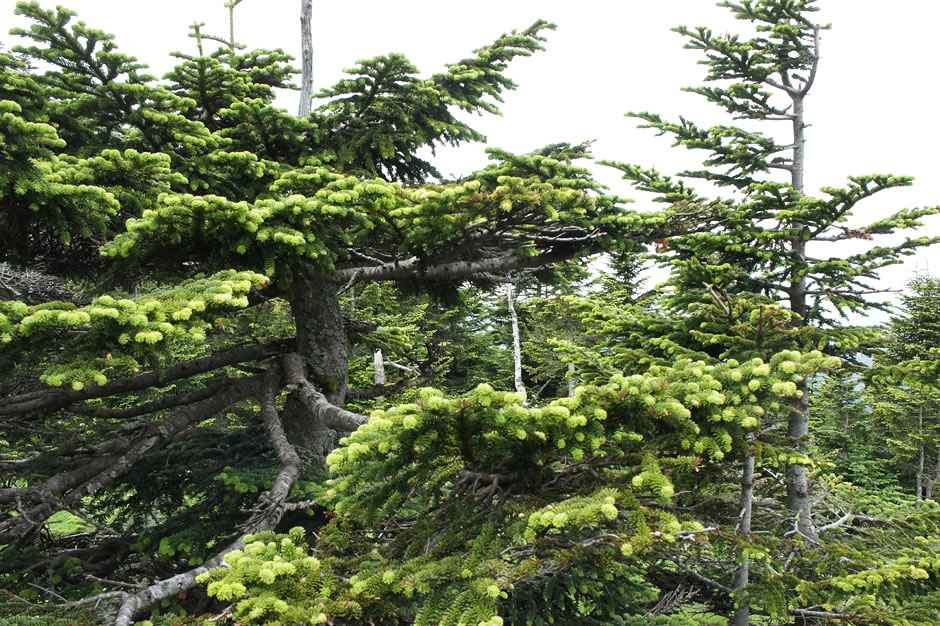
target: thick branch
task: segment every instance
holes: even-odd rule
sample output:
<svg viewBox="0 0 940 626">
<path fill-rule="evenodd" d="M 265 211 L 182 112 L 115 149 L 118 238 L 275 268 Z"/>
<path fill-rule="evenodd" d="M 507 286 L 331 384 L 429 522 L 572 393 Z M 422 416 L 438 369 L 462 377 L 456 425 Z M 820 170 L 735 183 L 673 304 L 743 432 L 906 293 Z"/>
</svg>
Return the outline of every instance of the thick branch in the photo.
<svg viewBox="0 0 940 626">
<path fill-rule="evenodd" d="M 269 343 L 244 345 L 226 349 L 206 357 L 180 363 L 169 367 L 161 373 L 154 372 L 112 381 L 104 385 L 80 390 L 56 388 L 47 388 L 14 396 L 0 402 L 0 414 L 22 414 L 41 409 L 57 409 L 76 402 L 159 386 L 163 386 L 172 381 L 243 362 L 267 358 L 288 351 L 292 345 L 292 340 L 280 340 Z"/>
<path fill-rule="evenodd" d="M 313 415 L 317 419 L 329 428 L 349 432 L 355 431 L 360 426 L 368 421 L 368 417 L 345 410 L 328 402 L 322 393 L 311 383 L 305 377 L 302 358 L 297 353 L 290 353 L 282 356 L 281 363 L 288 388 L 296 392 L 299 398 Z"/>
<path fill-rule="evenodd" d="M 244 548 L 246 535 L 274 529 L 288 507 L 284 505 L 291 488 L 302 472 L 302 463 L 295 449 L 288 441 L 281 425 L 276 406 L 278 372 L 275 368 L 265 376 L 260 399 L 262 416 L 265 431 L 276 452 L 282 467 L 271 488 L 259 497 L 252 516 L 244 528 L 246 532 L 213 558 L 196 568 L 154 584 L 128 598 L 120 608 L 115 620 L 115 626 L 130 626 L 137 615 L 144 613 L 163 600 L 174 597 L 197 586 L 196 578 L 214 568 L 222 565 L 225 555 L 234 550 Z"/>
<path fill-rule="evenodd" d="M 82 415 L 86 415 L 98 418 L 109 419 L 125 419 L 145 415 L 166 409 L 193 403 L 206 399 L 217 393 L 231 383 L 232 379 L 227 380 L 196 390 L 182 394 L 165 396 L 153 401 L 136 406 L 119 409 L 112 409 L 90 406 L 85 403 L 69 407 L 69 411 Z"/>
<path fill-rule="evenodd" d="M 422 259 L 415 257 L 405 260 L 386 263 L 376 266 L 345 268 L 337 271 L 331 279 L 339 282 L 344 281 L 357 282 L 406 279 L 410 278 L 430 280 L 450 280 L 463 279 L 484 273 L 503 273 L 513 270 L 539 267 L 567 260 L 583 251 L 575 247 L 571 247 L 531 256 L 518 256 L 510 255 L 496 256 L 475 261 L 458 261 L 426 265 Z M 314 278 L 323 278 L 318 275 Z"/>
</svg>

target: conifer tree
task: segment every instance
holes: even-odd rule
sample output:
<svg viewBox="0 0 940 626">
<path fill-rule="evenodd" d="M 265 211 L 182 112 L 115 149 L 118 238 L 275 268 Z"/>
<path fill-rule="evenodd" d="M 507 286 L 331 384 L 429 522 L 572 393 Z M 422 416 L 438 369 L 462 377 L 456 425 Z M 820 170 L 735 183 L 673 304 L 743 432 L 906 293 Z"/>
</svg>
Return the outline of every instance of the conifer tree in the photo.
<svg viewBox="0 0 940 626">
<path fill-rule="evenodd" d="M 661 237 L 662 219 L 627 211 L 570 158 L 551 150 L 522 155 L 491 149 L 492 164 L 461 181 L 442 181 L 421 147 L 483 140 L 456 112 L 496 112 L 503 93 L 516 87 L 505 73 L 511 62 L 539 50 L 549 24 L 542 21 L 499 38 L 437 74 L 421 77 L 404 56 L 393 54 L 359 62 L 347 78 L 318 95 L 325 103 L 302 119 L 273 107 L 275 89 L 288 87 L 296 71 L 282 50 L 247 50 L 233 35 L 217 39 L 192 26 L 198 54 L 175 54 L 180 63 L 160 82 L 117 46 L 114 37 L 75 20 L 72 12 L 20 1 L 16 11 L 34 22 L 30 29 L 14 29 L 28 44 L 0 57 L 2 145 L 0 259 L 18 271 L 36 270 L 65 279 L 79 291 L 71 301 L 19 302 L 16 297 L 0 302 L 0 414 L 11 434 L 0 442 L 5 475 L 10 477 L 0 491 L 0 540 L 5 576 L 54 577 L 64 558 L 58 541 L 40 541 L 50 517 L 72 515 L 98 529 L 72 551 L 78 570 L 100 578 L 135 577 L 133 562 L 144 558 L 143 576 L 157 582 L 124 598 L 116 623 L 127 624 L 151 607 L 194 586 L 197 575 L 243 544 L 246 534 L 272 529 L 300 505 L 339 439 L 369 419 L 343 408 L 349 389 L 349 335 L 372 335 L 377 346 L 388 329 L 342 312 L 341 291 L 389 280 L 413 292 L 444 293 L 463 283 L 578 258 L 623 241 Z M 425 374 L 416 367 L 401 386 L 419 382 Z M 213 52 L 205 48 L 211 40 L 224 44 Z M 67 592 L 83 596 L 84 582 Z"/>
<path fill-rule="evenodd" d="M 670 123 L 654 113 L 630 114 L 642 120 L 643 126 L 673 137 L 676 145 L 707 152 L 703 170 L 681 172 L 682 179 L 702 179 L 732 193 L 728 199 L 707 200 L 684 181 L 633 165 L 614 163 L 637 188 L 657 194 L 657 199 L 674 207 L 699 206 L 698 219 L 714 226 L 713 230 L 677 235 L 663 241 L 663 258 L 678 270 L 670 281 L 675 291 L 674 305 L 679 311 L 713 287 L 712 268 L 728 268 L 721 287 L 731 294 L 748 294 L 787 304 L 795 326 L 806 330 L 793 340 L 792 347 L 814 346 L 836 355 L 851 355 L 873 336 L 870 331 L 840 324 L 840 316 L 887 306 L 865 296 L 882 291 L 875 282 L 878 270 L 937 240 L 919 236 L 894 245 L 873 245 L 861 252 L 841 256 L 836 242 L 873 240 L 877 236 L 917 227 L 923 217 L 938 213 L 938 207 L 905 209 L 865 226 L 846 225 L 856 205 L 873 194 L 912 183 L 909 177 L 885 175 L 852 176 L 845 187 L 824 187 L 817 196 L 804 188 L 806 131 L 810 121 L 804 108 L 818 71 L 821 33 L 829 27 L 812 22 L 815 0 L 751 0 L 719 3 L 739 19 L 754 24 L 754 36 L 720 35 L 705 27 L 674 29 L 688 40 L 685 47 L 703 52 L 707 86 L 689 88 L 746 125 L 703 128 L 686 119 Z M 800 533 L 808 542 L 816 541 L 810 488 L 805 457 L 809 436 L 807 385 L 803 382 L 788 423 L 787 435 L 796 454 L 786 468 L 787 504 L 796 517 Z M 751 129 L 756 121 L 777 126 L 766 132 Z M 772 175 L 782 171 L 785 182 Z"/>
</svg>

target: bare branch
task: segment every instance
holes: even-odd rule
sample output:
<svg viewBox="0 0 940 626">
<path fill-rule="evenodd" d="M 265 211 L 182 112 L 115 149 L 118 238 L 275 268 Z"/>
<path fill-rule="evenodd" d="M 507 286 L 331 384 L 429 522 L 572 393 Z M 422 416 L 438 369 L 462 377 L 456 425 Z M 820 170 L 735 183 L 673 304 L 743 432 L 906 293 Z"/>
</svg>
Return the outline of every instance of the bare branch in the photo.
<svg viewBox="0 0 940 626">
<path fill-rule="evenodd" d="M 498 273 L 512 270 L 545 266 L 572 258 L 580 252 L 576 247 L 572 246 L 532 256 L 500 255 L 474 261 L 457 261 L 426 265 L 424 260 L 417 257 L 413 257 L 402 261 L 393 261 L 377 266 L 367 266 L 341 269 L 336 272 L 332 279 L 338 281 L 360 282 L 411 278 L 429 280 L 465 279 L 483 273 Z M 307 265 L 306 270 L 308 274 L 317 279 L 330 278 L 321 276 Z"/>
<path fill-rule="evenodd" d="M 169 443 L 178 434 L 193 424 L 208 418 L 235 403 L 258 392 L 261 377 L 252 377 L 239 380 L 210 398 L 184 407 L 165 420 L 152 424 L 142 436 L 129 448 L 93 460 L 84 467 L 71 473 L 66 478 L 54 477 L 38 490 L 24 487 L 24 492 L 40 498 L 41 502 L 28 511 L 22 511 L 19 516 L 9 518 L 0 524 L 0 533 L 16 528 L 24 533 L 59 510 L 70 506 L 116 480 L 125 473 L 141 458 Z M 56 497 L 70 488 L 69 493 L 60 499 Z M 17 494 L 4 494 L 18 498 Z"/>
<path fill-rule="evenodd" d="M 261 392 L 262 417 L 265 430 L 282 466 L 271 488 L 260 496 L 254 508 L 254 513 L 244 528 L 246 532 L 214 557 L 198 567 L 154 584 L 127 598 L 120 608 L 114 622 L 115 626 L 130 626 L 136 617 L 164 600 L 197 586 L 196 578 L 214 568 L 222 565 L 225 555 L 234 550 L 244 548 L 246 535 L 273 529 L 280 520 L 287 507 L 285 502 L 294 483 L 302 471 L 302 463 L 295 449 L 288 441 L 281 425 L 275 402 L 277 390 L 278 372 L 273 368 L 265 377 Z"/>
</svg>

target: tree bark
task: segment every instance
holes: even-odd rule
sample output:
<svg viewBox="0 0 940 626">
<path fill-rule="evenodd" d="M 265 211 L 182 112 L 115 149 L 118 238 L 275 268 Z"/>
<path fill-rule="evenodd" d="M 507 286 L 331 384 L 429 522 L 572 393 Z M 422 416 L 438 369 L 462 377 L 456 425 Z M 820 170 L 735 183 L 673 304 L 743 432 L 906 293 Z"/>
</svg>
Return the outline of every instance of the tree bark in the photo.
<svg viewBox="0 0 940 626">
<path fill-rule="evenodd" d="M 507 305 L 511 320 L 513 349 L 513 361 L 514 383 L 515 390 L 520 393 L 525 397 L 526 391 L 522 377 L 521 341 L 517 314 L 514 305 L 513 285 L 510 281 L 507 285 Z"/>
<path fill-rule="evenodd" d="M 742 472 L 740 500 L 740 520 L 737 533 L 744 537 L 745 544 L 751 531 L 751 524 L 754 478 L 755 458 L 751 450 L 748 450 L 744 459 L 744 467 Z M 750 603 L 746 590 L 749 580 L 749 560 L 748 556 L 742 556 L 734 577 L 733 590 L 738 593 L 737 607 L 729 623 L 730 626 L 749 626 Z"/>
<path fill-rule="evenodd" d="M 925 464 L 925 453 L 923 435 L 924 437 L 923 426 L 923 404 L 919 406 L 918 419 L 918 444 L 919 460 L 918 469 L 916 477 L 916 497 L 918 502 L 923 499 L 924 495 L 923 488 Z"/>
<path fill-rule="evenodd" d="M 797 515 L 797 528 L 804 539 L 813 543 L 817 542 L 817 534 L 812 517 L 812 503 L 806 468 L 804 463 L 788 463 L 786 469 L 787 507 Z M 791 272 L 801 277 L 791 280 L 788 292 L 791 311 L 801 317 L 794 323 L 805 326 L 807 313 L 807 290 L 806 283 L 800 272 L 806 264 L 806 244 L 800 234 L 789 239 L 789 253 L 792 263 Z M 805 148 L 803 92 L 790 92 L 792 101 L 793 151 L 791 173 L 791 185 L 800 195 L 804 193 Z M 807 451 L 807 441 L 809 434 L 809 419 L 808 382 L 804 379 L 797 386 L 800 396 L 793 402 L 788 424 L 788 435 L 797 454 L 805 455 Z M 801 225 L 793 225 L 798 230 Z"/>
<path fill-rule="evenodd" d="M 374 368 L 374 385 L 384 387 L 387 382 L 387 378 L 385 368 L 384 356 L 381 349 L 376 349 L 373 354 Z M 380 395 L 376 397 L 376 405 L 380 406 L 384 400 L 384 395 Z"/>
<path fill-rule="evenodd" d="M 321 395 L 326 404 L 335 407 L 342 407 L 346 397 L 348 374 L 348 352 L 347 337 L 339 301 L 339 285 L 334 282 L 298 276 L 294 280 L 291 304 L 297 335 L 295 351 L 301 361 L 296 379 L 306 381 L 313 391 Z M 338 437 L 334 429 L 312 412 L 308 401 L 298 393 L 296 386 L 286 402 L 283 418 L 284 427 L 291 443 L 324 458 L 335 447 Z"/>
<path fill-rule="evenodd" d="M 310 115 L 313 83 L 313 57 L 311 21 L 312 17 L 312 0 L 301 0 L 301 50 L 302 70 L 300 98 L 298 116 L 304 119 Z"/>
</svg>

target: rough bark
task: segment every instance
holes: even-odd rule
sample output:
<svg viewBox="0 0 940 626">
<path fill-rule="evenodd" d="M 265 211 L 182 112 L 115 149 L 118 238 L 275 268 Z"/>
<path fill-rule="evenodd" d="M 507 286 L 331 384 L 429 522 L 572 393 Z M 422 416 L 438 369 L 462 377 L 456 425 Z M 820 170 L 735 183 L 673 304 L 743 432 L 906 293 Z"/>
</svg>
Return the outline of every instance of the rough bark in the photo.
<svg viewBox="0 0 940 626">
<path fill-rule="evenodd" d="M 339 300 L 339 285 L 335 282 L 316 280 L 307 280 L 301 277 L 295 281 L 291 304 L 297 335 L 295 352 L 303 358 L 307 376 L 322 392 L 329 402 L 338 406 L 343 405 L 347 388 L 348 370 L 348 353 L 347 336 Z"/>
<path fill-rule="evenodd" d="M 740 506 L 740 518 L 737 532 L 746 539 L 751 531 L 751 524 L 754 478 L 755 458 L 752 452 L 748 451 L 744 459 L 744 464 L 741 481 Z M 749 626 L 750 602 L 745 589 L 749 582 L 749 560 L 748 556 L 742 556 L 734 577 L 733 589 L 738 595 L 736 609 L 729 623 L 732 626 Z"/>
<path fill-rule="evenodd" d="M 332 450 L 338 438 L 332 427 L 322 418 L 311 412 L 309 400 L 313 393 L 304 394 L 308 388 L 320 396 L 326 406 L 340 407 L 344 404 L 347 390 L 348 364 L 347 336 L 339 301 L 339 285 L 335 282 L 297 277 L 294 283 L 291 305 L 297 333 L 295 349 L 296 359 L 292 358 L 285 368 L 285 375 L 296 391 L 289 396 L 284 412 L 284 427 L 292 444 L 306 449 L 319 456 L 324 456 Z"/>
<path fill-rule="evenodd" d="M 281 360 L 288 389 L 292 392 L 285 407 L 284 418 L 285 428 L 292 443 L 306 449 L 320 458 L 324 458 L 334 449 L 341 434 L 353 431 L 368 421 L 368 417 L 348 411 L 331 403 L 305 376 L 303 359 L 293 352 Z"/>
<path fill-rule="evenodd" d="M 312 0 L 301 0 L 301 53 L 302 69 L 300 98 L 298 116 L 304 119 L 310 115 L 313 83 L 313 55 L 311 22 L 312 18 Z"/>
</svg>

